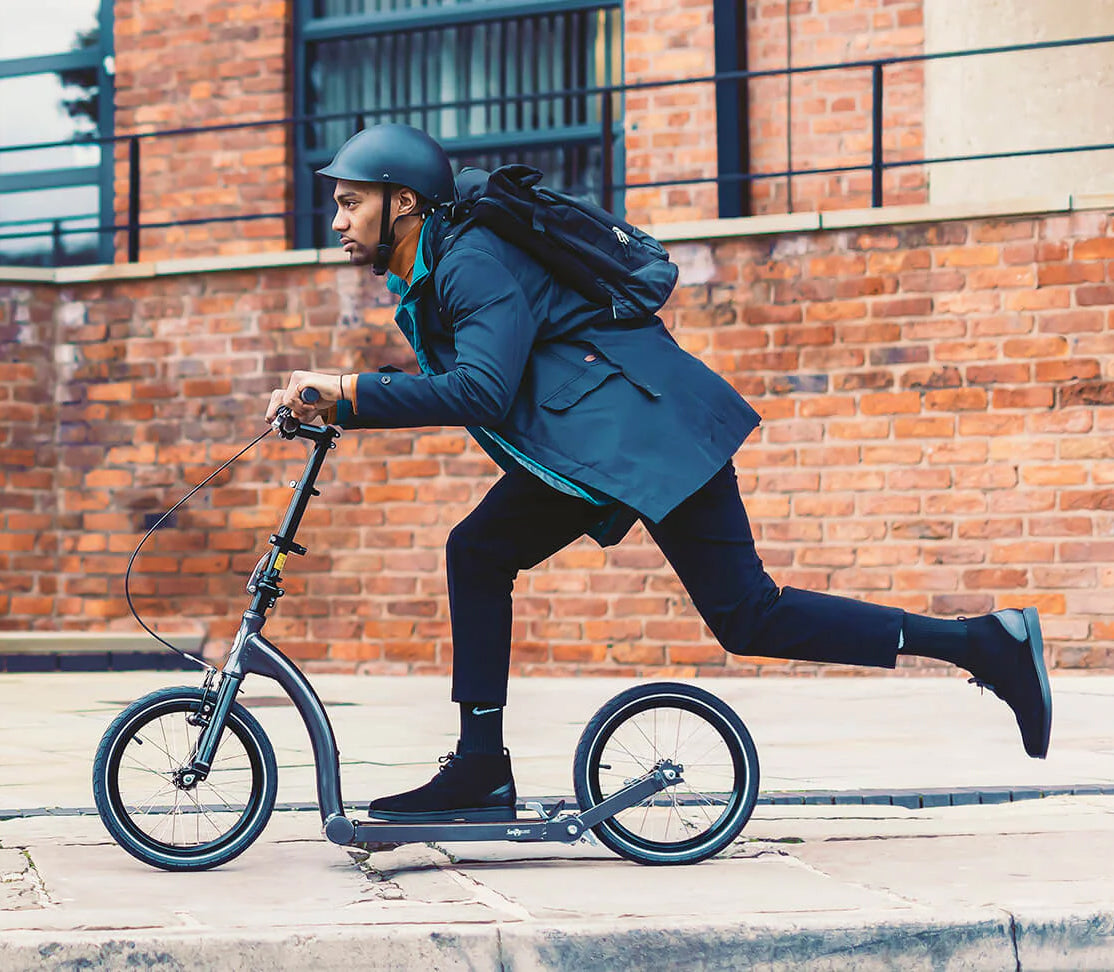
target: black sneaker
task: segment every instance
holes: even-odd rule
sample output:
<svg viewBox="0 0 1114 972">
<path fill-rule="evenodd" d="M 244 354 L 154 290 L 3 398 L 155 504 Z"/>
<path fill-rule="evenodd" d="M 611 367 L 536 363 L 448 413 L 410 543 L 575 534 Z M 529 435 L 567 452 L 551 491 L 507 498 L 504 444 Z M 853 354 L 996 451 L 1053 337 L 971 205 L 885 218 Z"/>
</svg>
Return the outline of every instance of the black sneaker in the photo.
<svg viewBox="0 0 1114 972">
<path fill-rule="evenodd" d="M 437 775 L 428 783 L 413 790 L 372 801 L 368 808 L 369 815 L 376 818 L 404 822 L 447 821 L 512 821 L 516 819 L 516 793 L 508 751 L 499 754 L 469 753 L 450 753 L 439 758 L 441 766 Z"/>
<path fill-rule="evenodd" d="M 1051 693 L 1043 656 L 1043 643 L 1037 609 L 1029 607 L 1023 610 L 1011 609 L 967 621 L 972 650 L 971 682 L 990 689 L 1010 706 L 1016 717 L 1027 755 L 1037 758 L 1045 758 L 1049 747 L 1052 713 Z"/>
</svg>

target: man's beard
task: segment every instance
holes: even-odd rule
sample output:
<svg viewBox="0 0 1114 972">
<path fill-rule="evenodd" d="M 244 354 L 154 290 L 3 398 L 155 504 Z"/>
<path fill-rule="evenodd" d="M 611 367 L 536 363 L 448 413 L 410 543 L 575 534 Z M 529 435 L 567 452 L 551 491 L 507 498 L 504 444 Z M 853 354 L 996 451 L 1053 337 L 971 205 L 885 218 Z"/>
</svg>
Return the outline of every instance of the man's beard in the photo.
<svg viewBox="0 0 1114 972">
<path fill-rule="evenodd" d="M 360 244 L 356 244 L 348 253 L 350 266 L 370 266 L 373 262 L 373 258 L 372 251 Z"/>
</svg>

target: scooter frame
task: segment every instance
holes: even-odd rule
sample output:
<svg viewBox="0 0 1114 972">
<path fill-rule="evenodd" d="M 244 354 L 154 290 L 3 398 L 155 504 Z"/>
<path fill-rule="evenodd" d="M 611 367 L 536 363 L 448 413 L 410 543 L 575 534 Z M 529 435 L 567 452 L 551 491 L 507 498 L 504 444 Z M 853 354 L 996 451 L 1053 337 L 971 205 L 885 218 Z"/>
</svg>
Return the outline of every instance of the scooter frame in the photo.
<svg viewBox="0 0 1114 972">
<path fill-rule="evenodd" d="M 536 816 L 506 821 L 404 823 L 354 821 L 345 815 L 341 794 L 339 750 L 327 711 L 310 682 L 294 663 L 261 634 L 269 611 L 284 594 L 280 576 L 290 554 L 305 555 L 307 549 L 296 542 L 295 536 L 310 499 L 320 494 L 315 485 L 326 457 L 342 433 L 335 427 L 304 424 L 293 418 L 288 409 L 281 408 L 273 426 L 284 439 L 305 439 L 313 444 L 300 479 L 290 484 L 294 491 L 279 531 L 270 537 L 271 550 L 257 564 L 247 588 L 253 599 L 242 620 L 223 668 L 209 670 L 204 682 L 202 703 L 193 720 L 202 728 L 192 762 L 180 771 L 181 783 L 190 786 L 206 777 L 212 765 L 228 715 L 247 674 L 261 675 L 277 682 L 296 707 L 308 733 L 313 751 L 319 808 L 326 837 L 335 844 L 423 842 L 434 840 L 473 841 L 576 842 L 593 826 L 671 786 L 683 782 L 683 767 L 666 759 L 595 806 L 580 812 L 565 812 L 563 800 L 548 815 L 540 801 L 525 801 L 525 808 Z"/>
</svg>

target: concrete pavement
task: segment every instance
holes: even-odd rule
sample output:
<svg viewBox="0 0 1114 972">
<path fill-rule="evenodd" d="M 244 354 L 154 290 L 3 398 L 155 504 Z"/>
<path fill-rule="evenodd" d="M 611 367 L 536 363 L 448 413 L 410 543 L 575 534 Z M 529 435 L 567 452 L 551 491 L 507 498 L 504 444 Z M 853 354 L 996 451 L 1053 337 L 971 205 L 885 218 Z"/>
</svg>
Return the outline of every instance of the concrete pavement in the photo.
<svg viewBox="0 0 1114 972">
<path fill-rule="evenodd" d="M 93 752 L 104 728 L 126 703 L 160 686 L 197 683 L 188 673 L 0 675 L 0 904 L 0 969 L 266 968 L 601 969 L 1114 968 L 1114 796 L 1093 792 L 1114 789 L 1114 677 L 1081 676 L 1055 678 L 1053 743 L 1048 761 L 1028 760 L 1006 705 L 956 678 L 730 679 L 701 682 L 735 707 L 752 732 L 761 758 L 764 793 L 841 793 L 838 804 L 761 803 L 739 842 L 717 859 L 687 868 L 648 868 L 622 861 L 598 845 L 477 844 L 414 845 L 368 854 L 324 841 L 317 812 L 277 811 L 263 836 L 243 856 L 218 871 L 169 875 L 136 862 L 113 844 L 93 814 L 89 779 Z M 345 797 L 353 804 L 427 780 L 437 755 L 452 748 L 457 727 L 446 680 L 318 676 L 313 681 L 329 707 L 342 753 Z M 615 679 L 515 680 L 505 722 L 521 796 L 571 794 L 571 758 L 580 729 L 599 705 L 630 683 Z M 305 731 L 272 682 L 249 679 L 245 700 L 276 746 L 280 807 L 313 802 L 313 773 Z M 919 793 L 926 808 L 841 802 L 867 790 L 905 800 Z M 930 806 L 994 789 L 1020 797 L 1013 803 Z"/>
</svg>

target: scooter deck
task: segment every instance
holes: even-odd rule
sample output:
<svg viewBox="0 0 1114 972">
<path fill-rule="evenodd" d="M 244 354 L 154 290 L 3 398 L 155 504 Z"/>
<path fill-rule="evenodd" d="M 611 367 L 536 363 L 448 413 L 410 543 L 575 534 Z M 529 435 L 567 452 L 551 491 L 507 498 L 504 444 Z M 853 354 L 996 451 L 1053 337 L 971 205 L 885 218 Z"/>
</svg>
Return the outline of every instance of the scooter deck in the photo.
<svg viewBox="0 0 1114 972">
<path fill-rule="evenodd" d="M 445 821 L 422 823 L 401 823 L 390 821 L 356 821 L 352 843 L 401 843 L 437 841 L 549 841 L 574 842 L 582 836 L 584 828 L 575 817 L 569 816 L 552 820 L 530 817 L 507 821 L 472 822 L 464 821 Z"/>
</svg>

